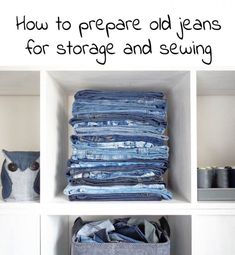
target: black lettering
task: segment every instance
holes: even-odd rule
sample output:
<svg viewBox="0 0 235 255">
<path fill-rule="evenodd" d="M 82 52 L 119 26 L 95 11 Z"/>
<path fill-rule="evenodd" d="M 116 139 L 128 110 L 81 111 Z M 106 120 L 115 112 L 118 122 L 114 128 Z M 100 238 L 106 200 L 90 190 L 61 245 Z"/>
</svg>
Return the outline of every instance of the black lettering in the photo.
<svg viewBox="0 0 235 255">
<path fill-rule="evenodd" d="M 136 30 L 141 30 L 141 28 L 140 27 L 136 27 L 140 24 L 140 20 L 138 19 L 134 19 L 133 22 L 133 28 Z"/>
<path fill-rule="evenodd" d="M 128 43 L 126 43 L 126 47 L 124 48 L 123 52 L 128 55 L 133 53 L 133 51 L 132 46 Z"/>
<path fill-rule="evenodd" d="M 64 48 L 63 44 L 58 44 L 57 47 L 57 54 L 62 55 L 66 54 L 66 50 Z"/>
<path fill-rule="evenodd" d="M 26 22 L 26 18 L 24 14 L 22 21 L 19 21 L 19 17 L 17 15 L 16 18 L 16 26 L 18 31 L 23 24 L 23 29 L 26 30 L 35 30 L 33 29 L 42 30 L 47 30 L 48 28 L 48 23 L 46 22 L 41 22 L 41 23 L 37 21 L 31 21 L 31 20 Z"/>
<path fill-rule="evenodd" d="M 209 44 L 207 47 L 206 45 L 205 52 L 208 56 L 209 54 L 209 61 L 207 62 L 206 60 L 202 59 L 202 62 L 205 64 L 210 65 L 212 62 L 212 48 Z"/>
<path fill-rule="evenodd" d="M 45 55 L 46 53 L 46 48 L 50 46 L 48 44 L 40 45 L 36 45 L 32 46 L 31 43 L 31 42 L 34 43 L 36 42 L 32 39 L 29 39 L 27 43 L 27 46 L 25 47 L 26 51 L 27 49 L 30 55 L 33 54 L 37 55 L 41 54 L 41 53 Z"/>
<path fill-rule="evenodd" d="M 175 55 L 180 54 L 176 51 L 177 52 L 173 52 L 177 49 L 177 44 L 176 43 L 172 43 L 170 46 L 170 52 Z"/>
<path fill-rule="evenodd" d="M 166 45 L 167 44 L 161 44 L 160 47 L 161 50 L 160 51 L 161 54 L 165 55 L 169 54 L 169 51 Z"/>
<path fill-rule="evenodd" d="M 210 31 L 212 28 L 211 22 L 209 20 L 205 20 L 204 22 L 203 20 L 203 29 L 206 30 L 207 30 L 207 26 Z"/>
<path fill-rule="evenodd" d="M 213 20 L 212 23 L 213 26 L 212 27 L 213 30 L 221 30 L 221 25 L 220 25 L 218 20 Z"/>
<path fill-rule="evenodd" d="M 106 25 L 106 34 L 109 39 L 109 35 L 110 36 L 109 30 L 114 30 L 115 28 L 115 24 L 111 22 L 108 22 Z"/>
<path fill-rule="evenodd" d="M 202 28 L 202 24 L 200 20 L 198 19 L 196 19 L 194 25 L 193 26 L 194 30 L 201 30 Z"/>
<path fill-rule="evenodd" d="M 88 24 L 85 22 L 83 22 L 79 24 L 79 32 L 81 39 L 83 36 L 83 30 L 87 30 L 88 28 Z"/>
</svg>

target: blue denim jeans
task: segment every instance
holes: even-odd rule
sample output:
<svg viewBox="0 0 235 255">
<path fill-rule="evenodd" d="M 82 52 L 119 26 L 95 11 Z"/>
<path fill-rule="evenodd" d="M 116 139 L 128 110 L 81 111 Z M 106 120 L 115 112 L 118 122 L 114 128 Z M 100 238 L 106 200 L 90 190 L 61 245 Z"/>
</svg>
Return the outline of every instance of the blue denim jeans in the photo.
<svg viewBox="0 0 235 255">
<path fill-rule="evenodd" d="M 161 134 L 164 132 L 164 129 L 160 127 L 148 127 L 142 126 L 130 127 L 116 126 L 108 127 L 110 126 L 96 127 L 80 127 L 76 124 L 75 123 L 74 128 L 74 129 L 77 135 L 82 136 L 108 136 L 112 135 L 127 136 L 133 136 L 133 134 L 136 136 L 142 136 L 143 140 L 143 136 L 152 137 L 156 137 L 159 139 L 167 140 L 167 137 Z"/>
<path fill-rule="evenodd" d="M 168 138 L 165 134 L 167 123 L 167 102 L 163 93 L 148 92 L 104 91 L 84 90 L 76 93 L 72 109 L 73 118 L 69 121 L 76 133 L 76 135 L 71 136 L 72 148 L 72 155 L 68 163 L 68 169 L 67 176 L 69 183 L 64 192 L 72 200 L 152 200 L 171 199 L 171 193 L 166 190 L 165 185 L 162 180 L 162 176 L 166 170 L 168 165 L 169 149 L 167 145 Z M 100 236 L 96 236 L 98 241 Z"/>
<path fill-rule="evenodd" d="M 140 92 L 136 91 L 107 91 L 89 90 L 81 90 L 83 91 L 79 91 L 74 95 L 75 100 L 87 99 L 88 100 L 118 100 L 116 99 L 127 100 L 134 99 L 136 102 L 136 98 L 138 100 L 154 100 L 161 99 L 164 97 L 164 93 L 160 92 L 144 92 L 144 94 L 141 90 Z"/>
<path fill-rule="evenodd" d="M 170 192 L 166 189 L 164 184 L 152 184 L 148 185 L 140 184 L 128 186 L 129 185 L 123 186 L 116 185 L 118 186 L 105 187 L 105 186 L 101 187 L 81 185 L 71 186 L 73 185 L 68 184 L 64 191 L 64 194 L 68 196 L 73 195 L 86 195 L 84 196 L 91 195 L 107 195 L 118 194 L 122 195 L 129 194 L 141 194 L 139 193 L 148 194 L 155 194 L 159 195 L 162 199 L 164 199 L 168 200 L 172 198 L 172 196 Z"/>
<path fill-rule="evenodd" d="M 117 114 L 115 113 L 126 115 L 126 117 L 130 116 L 133 114 L 143 116 L 143 117 L 147 115 L 151 117 L 158 116 L 159 121 L 160 120 L 165 120 L 166 116 L 166 110 L 164 109 L 158 109 L 154 107 L 150 108 L 151 107 L 145 107 L 141 106 L 137 107 L 133 107 L 133 108 L 129 107 L 115 106 L 117 107 L 111 106 L 96 105 L 88 106 L 90 105 L 85 106 L 77 105 L 76 101 L 73 105 L 72 115 L 75 117 L 79 115 L 80 116 L 94 116 L 98 114 Z"/>
<path fill-rule="evenodd" d="M 127 184 L 148 183 L 159 183 L 162 181 L 162 177 L 164 170 L 152 167 L 147 168 L 140 165 L 133 166 L 132 165 L 128 167 L 124 166 L 120 167 L 101 167 L 95 168 L 97 167 L 91 168 L 69 168 L 67 175 L 69 182 L 73 185 L 78 184 L 82 184 L 87 183 L 85 184 L 95 185 L 99 186 L 105 183 L 108 185 Z"/>
<path fill-rule="evenodd" d="M 118 142 L 124 142 L 122 143 L 129 142 L 142 142 L 160 146 L 165 145 L 166 141 L 169 140 L 167 136 L 160 135 L 154 136 L 134 136 L 128 135 L 130 136 L 122 135 L 115 135 L 111 134 L 113 135 L 103 136 L 98 135 L 96 136 L 84 136 L 72 135 L 71 137 L 71 141 L 74 145 L 82 143 L 90 144 L 95 146 L 97 142 L 98 143 L 104 143 L 106 144 Z"/>
<path fill-rule="evenodd" d="M 131 127 L 135 129 L 139 128 L 146 129 L 150 129 L 151 132 L 155 131 L 156 133 L 163 134 L 166 128 L 167 123 L 164 121 L 159 122 L 157 121 L 153 121 L 145 118 L 139 119 L 115 119 L 114 115 L 112 115 L 106 120 L 101 120 L 97 119 L 92 121 L 85 120 L 73 118 L 70 121 L 71 126 L 73 126 L 78 133 L 80 129 L 85 128 L 93 128 L 108 127 L 111 129 L 115 127 L 129 128 Z"/>
<path fill-rule="evenodd" d="M 87 91 L 81 95 L 75 94 L 75 100 L 73 104 L 72 113 L 74 117 L 78 116 L 82 117 L 83 116 L 96 117 L 96 115 L 103 114 L 103 115 L 110 114 L 108 115 L 118 114 L 125 115 L 126 117 L 134 115 L 139 115 L 144 117 L 149 116 L 151 117 L 158 116 L 158 119 L 163 120 L 166 118 L 166 100 L 163 99 L 163 94 L 158 98 L 161 93 L 156 93 L 124 92 L 103 92 Z M 92 105 L 90 103 L 92 98 Z"/>
<path fill-rule="evenodd" d="M 145 148 L 123 149 L 119 149 L 117 153 L 117 149 L 106 149 L 101 148 L 83 149 L 77 149 L 74 145 L 71 159 L 76 160 L 82 159 L 97 160 L 104 160 L 108 161 L 115 160 L 120 160 L 141 159 L 151 159 L 149 160 L 158 159 L 168 159 L 169 155 L 169 150 L 168 146 L 155 146 L 151 148 Z"/>
<path fill-rule="evenodd" d="M 125 173 L 119 172 L 117 173 L 105 173 L 93 173 L 94 175 L 92 176 L 84 177 L 85 174 L 83 174 L 75 175 L 69 178 L 69 182 L 73 185 L 81 185 L 100 186 L 104 186 L 125 185 L 135 185 L 139 183 L 146 184 L 150 184 L 163 183 L 161 178 L 154 175 L 155 176 L 147 176 L 149 175 L 145 174 L 142 176 L 137 173 L 139 172 L 135 172 L 135 177 L 132 172 L 129 176 Z M 93 174 L 88 174 L 91 175 Z M 98 179 L 97 177 L 98 174 Z"/>
<path fill-rule="evenodd" d="M 70 201 L 116 201 L 161 201 L 163 198 L 160 192 L 158 193 L 146 193 L 140 192 L 138 193 L 124 193 L 126 194 L 120 193 L 100 194 L 79 194 L 69 195 L 68 197 Z"/>
<path fill-rule="evenodd" d="M 154 143 L 146 141 L 144 141 L 144 138 L 139 140 L 139 141 L 132 136 L 129 140 L 127 136 L 127 139 L 123 141 L 119 141 L 101 142 L 95 142 L 91 141 L 87 142 L 80 141 L 79 137 L 74 135 L 71 136 L 71 141 L 74 147 L 78 148 L 79 149 L 100 148 L 115 149 L 122 149 L 145 148 L 150 148 L 156 146 L 161 146 L 165 145 L 167 139 L 168 138 L 162 135 L 158 137 L 157 135 L 155 140 L 154 138 Z"/>
<path fill-rule="evenodd" d="M 168 160 L 163 160 L 165 159 L 159 160 L 134 160 L 136 161 L 131 160 L 113 161 L 104 161 L 88 160 L 84 159 L 80 160 L 75 160 L 72 159 L 68 160 L 68 167 L 76 169 L 75 172 L 79 170 L 77 169 L 84 168 L 89 168 L 91 169 L 87 171 L 91 171 L 95 169 L 99 170 L 100 169 L 104 169 L 102 168 L 108 169 L 108 167 L 112 167 L 113 168 L 117 167 L 117 171 L 119 169 L 131 168 L 132 169 L 140 169 L 138 168 L 144 169 L 142 168 L 149 169 L 159 169 L 164 171 L 167 169 L 168 165 Z"/>
<path fill-rule="evenodd" d="M 117 113 L 113 114 L 107 114 L 85 115 L 76 115 L 76 117 L 71 118 L 69 122 L 72 127 L 76 124 L 81 127 L 88 126 L 99 126 L 97 127 L 103 126 L 107 123 L 110 126 L 115 126 L 116 123 L 123 126 L 134 125 L 139 125 L 152 126 L 156 128 L 163 128 L 165 129 L 167 125 L 167 121 L 158 118 L 158 116 L 154 116 L 135 114 L 130 114 L 132 115 L 126 114 Z"/>
</svg>

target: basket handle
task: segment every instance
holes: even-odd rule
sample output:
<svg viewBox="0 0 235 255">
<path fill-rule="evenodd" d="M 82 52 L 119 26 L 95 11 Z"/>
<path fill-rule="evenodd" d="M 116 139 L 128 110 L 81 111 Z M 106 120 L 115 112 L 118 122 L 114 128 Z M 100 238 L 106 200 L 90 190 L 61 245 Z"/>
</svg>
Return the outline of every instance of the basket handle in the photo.
<svg viewBox="0 0 235 255">
<path fill-rule="evenodd" d="M 162 229 L 167 233 L 168 237 L 170 237 L 171 233 L 169 224 L 166 218 L 165 217 L 161 217 L 159 220 L 160 224 Z"/>
</svg>

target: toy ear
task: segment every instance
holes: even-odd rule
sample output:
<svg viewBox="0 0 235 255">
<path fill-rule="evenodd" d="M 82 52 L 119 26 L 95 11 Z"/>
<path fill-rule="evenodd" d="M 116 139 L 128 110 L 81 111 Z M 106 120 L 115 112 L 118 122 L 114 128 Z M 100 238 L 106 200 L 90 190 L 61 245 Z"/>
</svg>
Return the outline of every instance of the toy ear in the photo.
<svg viewBox="0 0 235 255">
<path fill-rule="evenodd" d="M 9 161 L 11 161 L 11 160 L 8 155 L 9 153 L 9 152 L 3 149 L 2 152 L 5 158 Z"/>
<path fill-rule="evenodd" d="M 12 191 L 12 183 L 10 178 L 5 168 L 5 166 L 6 160 L 4 160 L 2 167 L 1 177 L 2 183 L 2 195 L 3 199 L 7 199 L 10 195 Z"/>
</svg>

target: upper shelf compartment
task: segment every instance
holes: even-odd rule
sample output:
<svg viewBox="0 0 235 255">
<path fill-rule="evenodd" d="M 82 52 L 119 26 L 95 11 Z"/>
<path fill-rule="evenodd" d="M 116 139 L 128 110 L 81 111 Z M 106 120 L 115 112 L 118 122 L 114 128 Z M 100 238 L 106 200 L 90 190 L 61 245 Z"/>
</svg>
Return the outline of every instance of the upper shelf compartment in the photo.
<svg viewBox="0 0 235 255">
<path fill-rule="evenodd" d="M 170 139 L 169 143 L 170 149 L 170 168 L 168 171 L 168 186 L 173 192 L 174 198 L 173 202 L 185 202 L 191 200 L 191 175 L 190 150 L 191 146 L 190 135 L 190 76 L 189 72 L 183 71 L 151 71 L 147 72 L 117 71 L 51 71 L 42 74 L 42 114 L 43 118 L 42 131 L 42 155 L 44 168 L 49 170 L 42 172 L 42 181 L 44 186 L 42 189 L 42 199 L 51 202 L 61 201 L 66 202 L 67 198 L 61 195 L 66 183 L 65 173 L 67 161 L 70 155 L 69 144 L 69 138 L 73 130 L 69 127 L 68 122 L 71 117 L 71 108 L 73 100 L 73 96 L 76 91 L 84 89 L 93 89 L 154 91 L 161 91 L 165 92 L 168 99 L 168 131 Z"/>
<path fill-rule="evenodd" d="M 35 71 L 0 71 L 0 117 L 1 121 L 0 134 L 0 164 L 1 166 L 4 159 L 2 152 L 3 149 L 11 151 L 40 151 L 40 73 Z"/>
<path fill-rule="evenodd" d="M 0 71 L 0 96 L 39 96 L 40 92 L 40 72 L 36 71 Z"/>
<path fill-rule="evenodd" d="M 197 74 L 197 95 L 200 96 L 217 96 L 215 95 L 222 96 L 226 96 L 224 95 L 231 96 L 235 96 L 235 71 L 198 71 Z"/>
<path fill-rule="evenodd" d="M 235 165 L 235 156 L 234 158 L 235 146 L 234 142 L 235 140 L 235 71 L 199 71 L 197 74 L 197 131 L 197 143 L 198 165 L 200 167 L 215 167 L 215 168 Z M 215 170 L 205 170 L 198 172 L 200 177 L 205 176 L 199 180 L 207 182 L 211 184 L 204 187 L 214 187 L 211 189 L 198 189 L 198 200 L 205 200 L 222 201 L 235 200 L 235 191 L 233 183 L 232 185 L 233 173 L 234 170 L 224 170 L 219 169 Z M 208 176 L 211 175 L 211 183 Z"/>
<path fill-rule="evenodd" d="M 220 166 L 235 165 L 235 159 L 234 155 L 235 149 L 235 77 L 235 71 L 201 71 L 197 73 L 197 114 L 198 136 L 198 166 Z"/>
</svg>

